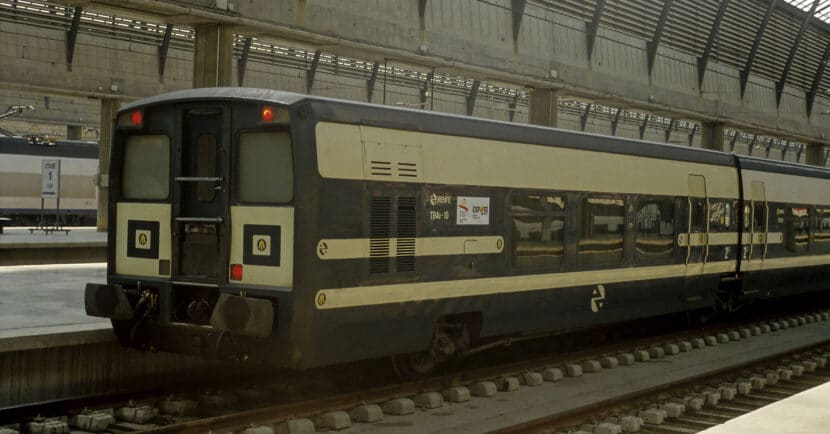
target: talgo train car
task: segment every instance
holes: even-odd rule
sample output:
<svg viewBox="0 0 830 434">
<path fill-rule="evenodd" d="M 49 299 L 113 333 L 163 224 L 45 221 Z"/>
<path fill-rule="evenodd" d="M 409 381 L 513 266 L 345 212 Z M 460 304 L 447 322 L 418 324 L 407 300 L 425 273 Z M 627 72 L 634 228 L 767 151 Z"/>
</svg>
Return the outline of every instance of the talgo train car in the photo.
<svg viewBox="0 0 830 434">
<path fill-rule="evenodd" d="M 270 90 L 215 88 L 175 92 L 135 102 L 119 112 L 112 146 L 108 283 L 86 285 L 87 313 L 112 318 L 116 332 L 126 345 L 185 353 L 252 357 L 291 367 L 303 368 L 392 355 L 401 371 L 423 372 L 447 358 L 516 338 L 589 327 L 674 312 L 733 308 L 749 299 L 782 296 L 825 288 L 830 260 L 830 173 L 823 169 L 737 157 L 723 153 L 479 119 L 327 99 Z"/>
<path fill-rule="evenodd" d="M 56 203 L 50 198 L 45 205 L 45 210 L 41 210 L 42 161 L 46 159 L 61 161 L 60 200 L 60 217 L 63 224 L 84 225 L 94 225 L 96 221 L 97 207 L 97 190 L 95 184 L 95 178 L 98 171 L 98 144 L 94 142 L 69 140 L 51 141 L 34 137 L 10 137 L 0 136 L 0 217 L 10 218 L 18 225 L 32 225 L 37 223 L 45 212 L 50 223 L 54 221 Z"/>
</svg>

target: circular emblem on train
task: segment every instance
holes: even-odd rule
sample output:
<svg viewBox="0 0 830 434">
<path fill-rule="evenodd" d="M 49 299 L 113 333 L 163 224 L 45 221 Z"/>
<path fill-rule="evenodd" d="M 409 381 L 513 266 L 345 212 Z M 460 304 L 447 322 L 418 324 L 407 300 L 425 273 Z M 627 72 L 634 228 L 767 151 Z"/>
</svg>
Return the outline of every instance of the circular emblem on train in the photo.
<svg viewBox="0 0 830 434">
<path fill-rule="evenodd" d="M 501 250 L 503 247 L 503 241 L 500 237 L 497 241 L 496 246 L 498 250 Z"/>
<path fill-rule="evenodd" d="M 140 229 L 135 231 L 135 248 L 145 250 L 151 249 L 151 237 L 150 239 L 151 231 L 147 230 Z"/>
<path fill-rule="evenodd" d="M 319 306 L 323 306 L 326 302 L 327 297 L 326 297 L 325 293 L 322 293 L 322 292 L 318 294 L 317 299 L 317 305 Z"/>
<path fill-rule="evenodd" d="M 604 306 L 605 296 L 605 289 L 603 285 L 599 284 L 593 291 L 592 296 L 590 302 L 590 306 L 591 310 L 595 313 L 599 311 Z"/>
<path fill-rule="evenodd" d="M 253 235 L 253 249 L 252 254 L 256 256 L 271 256 L 271 237 L 268 235 Z"/>
<path fill-rule="evenodd" d="M 323 257 L 327 255 L 328 249 L 327 243 L 323 241 L 321 241 L 318 245 L 318 253 L 320 257 Z"/>
</svg>

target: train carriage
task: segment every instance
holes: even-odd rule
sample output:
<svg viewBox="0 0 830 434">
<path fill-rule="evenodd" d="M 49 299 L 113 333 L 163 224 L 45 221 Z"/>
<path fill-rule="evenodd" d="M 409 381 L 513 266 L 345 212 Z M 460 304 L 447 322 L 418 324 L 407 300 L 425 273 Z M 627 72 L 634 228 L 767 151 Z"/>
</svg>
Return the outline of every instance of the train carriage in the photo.
<svg viewBox="0 0 830 434">
<path fill-rule="evenodd" d="M 740 157 L 739 162 L 742 169 L 744 205 L 743 237 L 745 241 L 741 267 L 743 274 L 745 294 L 766 298 L 793 295 L 827 289 L 830 265 L 830 207 L 826 206 L 830 201 L 830 174 L 826 169 L 745 157 Z"/>
<path fill-rule="evenodd" d="M 70 140 L 61 140 L 53 142 L 37 137 L 10 137 L 0 136 L 0 217 L 11 218 L 16 225 L 35 225 L 45 214 L 49 223 L 54 221 L 56 204 L 53 198 L 42 204 L 42 160 L 59 160 L 61 164 L 60 195 L 60 218 L 63 224 L 76 224 L 94 225 L 97 211 L 97 203 L 96 174 L 98 170 L 98 144 L 93 142 Z"/>
<path fill-rule="evenodd" d="M 757 185 L 741 179 L 741 159 L 724 153 L 558 130 L 257 89 L 215 88 L 175 92 L 135 102 L 119 112 L 112 146 L 108 283 L 86 285 L 87 313 L 110 318 L 124 344 L 188 353 L 251 357 L 298 369 L 394 354 L 401 370 L 423 372 L 445 359 L 510 339 L 594 326 L 673 312 L 733 307 L 748 298 L 771 293 L 771 288 L 752 289 L 743 278 L 741 260 L 753 266 L 757 249 L 746 249 L 746 241 L 762 232 L 742 229 L 757 203 Z M 825 189 L 803 197 L 807 208 L 830 202 Z M 745 163 L 763 176 L 771 176 L 761 162 L 749 159 Z M 826 170 L 788 169 L 805 171 L 804 178 L 826 177 Z M 795 243 L 804 241 L 794 225 Z"/>
</svg>

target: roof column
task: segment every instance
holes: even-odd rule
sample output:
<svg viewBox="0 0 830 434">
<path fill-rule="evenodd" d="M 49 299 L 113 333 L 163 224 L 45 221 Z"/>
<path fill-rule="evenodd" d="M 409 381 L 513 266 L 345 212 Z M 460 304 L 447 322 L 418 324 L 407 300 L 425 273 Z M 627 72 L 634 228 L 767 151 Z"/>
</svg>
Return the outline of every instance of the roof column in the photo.
<svg viewBox="0 0 830 434">
<path fill-rule="evenodd" d="M 809 165 L 819 166 L 824 167 L 826 164 L 826 156 L 828 148 L 827 145 L 822 144 L 818 143 L 811 143 L 807 145 L 806 154 L 806 163 Z"/>
<path fill-rule="evenodd" d="M 233 34 L 229 26 L 218 24 L 196 24 L 195 29 L 193 88 L 223 86 L 231 86 L 233 70 Z"/>
<path fill-rule="evenodd" d="M 66 136 L 68 140 L 82 140 L 82 133 L 83 127 L 80 125 L 66 125 Z"/>
<path fill-rule="evenodd" d="M 704 149 L 708 149 L 720 151 L 726 151 L 725 146 L 725 136 L 724 132 L 725 126 L 724 122 L 702 122 L 701 139 L 701 144 Z"/>
<path fill-rule="evenodd" d="M 529 102 L 529 124 L 553 127 L 557 127 L 558 123 L 558 98 L 561 94 L 561 90 L 549 88 L 533 88 L 530 93 Z"/>
</svg>

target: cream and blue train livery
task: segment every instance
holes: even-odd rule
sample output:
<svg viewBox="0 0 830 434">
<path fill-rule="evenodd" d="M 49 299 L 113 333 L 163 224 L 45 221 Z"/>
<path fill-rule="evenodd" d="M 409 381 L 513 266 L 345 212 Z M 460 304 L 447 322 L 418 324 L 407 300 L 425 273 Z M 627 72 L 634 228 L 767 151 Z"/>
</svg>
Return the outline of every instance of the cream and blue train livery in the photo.
<svg viewBox="0 0 830 434">
<path fill-rule="evenodd" d="M 830 173 L 823 169 L 735 156 L 718 152 L 258 89 L 212 88 L 176 92 L 141 100 L 121 110 L 115 123 L 110 179 L 109 265 L 106 284 L 89 284 L 85 293 L 88 314 L 112 318 L 116 333 L 126 345 L 195 354 L 251 357 L 300 368 L 393 355 L 402 369 L 425 370 L 444 359 L 507 340 L 681 311 L 731 309 L 753 299 L 788 296 L 827 288 L 830 259 Z"/>
</svg>

